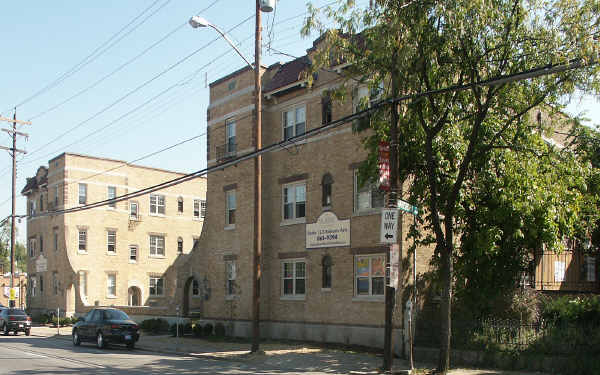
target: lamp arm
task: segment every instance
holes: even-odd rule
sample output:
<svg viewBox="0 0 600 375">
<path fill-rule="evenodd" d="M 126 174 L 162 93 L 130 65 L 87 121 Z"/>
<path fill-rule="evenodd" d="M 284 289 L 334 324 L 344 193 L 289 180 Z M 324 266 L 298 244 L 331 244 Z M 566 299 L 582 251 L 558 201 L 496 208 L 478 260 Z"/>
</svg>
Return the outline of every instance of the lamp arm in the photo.
<svg viewBox="0 0 600 375">
<path fill-rule="evenodd" d="M 230 45 L 247 64 L 251 69 L 254 69 L 254 67 L 235 45 L 228 36 L 215 25 L 211 23 L 207 23 L 209 24 L 207 25 L 211 27 L 220 34 Z"/>
</svg>

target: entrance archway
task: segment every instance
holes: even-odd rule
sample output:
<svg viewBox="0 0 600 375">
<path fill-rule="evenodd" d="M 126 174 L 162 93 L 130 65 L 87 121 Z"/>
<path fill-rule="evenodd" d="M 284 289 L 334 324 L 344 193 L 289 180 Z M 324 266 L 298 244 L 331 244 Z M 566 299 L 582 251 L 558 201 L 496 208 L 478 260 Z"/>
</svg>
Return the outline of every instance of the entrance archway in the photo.
<svg viewBox="0 0 600 375">
<path fill-rule="evenodd" d="M 141 304 L 141 292 L 139 288 L 135 286 L 133 286 L 128 289 L 128 305 L 131 306 L 140 306 Z"/>
<path fill-rule="evenodd" d="M 190 296 L 190 292 L 194 277 L 189 277 L 186 281 L 184 286 L 183 295 L 183 305 L 182 312 L 183 316 L 188 316 L 189 314 Z"/>
</svg>

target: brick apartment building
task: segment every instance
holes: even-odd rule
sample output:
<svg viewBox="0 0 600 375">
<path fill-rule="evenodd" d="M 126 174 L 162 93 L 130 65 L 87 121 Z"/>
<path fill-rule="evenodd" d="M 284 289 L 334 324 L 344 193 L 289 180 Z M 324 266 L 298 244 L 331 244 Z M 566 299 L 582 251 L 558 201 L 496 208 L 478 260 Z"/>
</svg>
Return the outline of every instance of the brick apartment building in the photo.
<svg viewBox="0 0 600 375">
<path fill-rule="evenodd" d="M 384 197 L 376 186 L 359 187 L 357 183 L 357 167 L 368 156 L 361 143 L 361 135 L 352 134 L 351 123 L 267 154 L 263 155 L 263 246 L 261 296 L 261 334 L 271 337 L 360 344 L 383 348 L 385 273 L 386 256 L 389 247 L 380 243 L 380 220 Z M 185 313 L 193 313 L 209 321 L 224 321 L 231 334 L 245 336 L 251 335 L 254 189 L 253 161 L 249 160 L 208 175 L 207 198 L 210 204 L 200 241 L 185 264 L 178 268 L 178 297 Z M 353 113 L 360 96 L 371 95 L 367 86 L 356 86 L 354 99 L 342 103 L 330 101 L 326 92 L 341 83 L 340 75 L 324 70 L 309 88 L 306 78 L 311 50 L 308 55 L 284 64 L 262 67 L 263 91 L 263 146 L 273 144 Z M 253 71 L 248 67 L 232 73 L 210 84 L 210 104 L 208 108 L 208 167 L 215 166 L 255 150 L 253 135 Z M 403 325 L 403 291 L 411 285 L 402 281 L 398 291 L 393 335 L 400 336 Z M 432 248 L 418 248 L 417 253 L 417 273 L 428 272 Z M 401 251 L 401 280 L 409 279 L 412 258 L 406 255 L 407 243 Z M 413 218 L 404 217 L 402 226 L 405 233 Z M 337 234 L 337 238 L 319 235 L 327 230 Z"/>
<path fill-rule="evenodd" d="M 27 274 L 22 272 L 16 271 L 13 278 L 13 284 L 16 289 L 16 297 L 15 306 L 19 308 L 26 308 L 27 294 Z M 10 286 L 10 266 L 4 269 L 3 265 L 0 265 L 0 282 L 1 286 L 0 299 L 0 306 L 9 306 Z"/>
<path fill-rule="evenodd" d="M 199 178 L 131 199 L 94 208 L 65 214 L 59 211 L 113 198 L 180 177 L 181 173 L 128 164 L 121 161 L 69 153 L 63 153 L 49 161 L 48 167 L 41 166 L 34 177 L 29 178 L 21 193 L 27 197 L 27 235 L 29 287 L 28 306 L 34 314 L 62 309 L 68 315 L 85 312 L 89 307 L 96 305 L 130 306 L 134 314 L 143 315 L 163 314 L 175 287 L 174 280 L 167 280 L 165 273 L 179 257 L 190 252 L 201 231 L 206 210 L 206 178 Z"/>
</svg>

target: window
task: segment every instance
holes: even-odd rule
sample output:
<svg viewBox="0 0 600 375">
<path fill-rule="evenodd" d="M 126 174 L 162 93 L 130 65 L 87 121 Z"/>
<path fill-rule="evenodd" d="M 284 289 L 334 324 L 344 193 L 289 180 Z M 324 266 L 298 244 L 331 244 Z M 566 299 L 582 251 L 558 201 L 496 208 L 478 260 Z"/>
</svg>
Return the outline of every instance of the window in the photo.
<svg viewBox="0 0 600 375">
<path fill-rule="evenodd" d="M 183 199 L 184 198 L 180 197 L 178 199 L 178 213 L 183 213 L 184 209 L 184 204 Z"/>
<path fill-rule="evenodd" d="M 192 295 L 195 296 L 199 296 L 200 294 L 199 282 L 195 279 L 193 279 L 192 284 Z"/>
<path fill-rule="evenodd" d="M 226 140 L 226 155 L 227 157 L 235 155 L 237 150 L 236 137 L 236 123 L 234 119 L 230 119 L 225 122 Z"/>
<path fill-rule="evenodd" d="M 53 233 L 54 245 L 54 250 L 55 252 L 58 251 L 58 230 L 56 229 L 55 228 Z"/>
<path fill-rule="evenodd" d="M 43 212 L 44 208 L 42 207 L 44 207 L 43 194 L 40 194 L 39 201 L 40 212 Z"/>
<path fill-rule="evenodd" d="M 40 286 L 40 294 L 43 295 L 44 289 L 44 280 L 42 275 L 40 275 L 39 278 L 40 284 L 39 282 Z"/>
<path fill-rule="evenodd" d="M 116 187 L 112 186 L 108 186 L 107 195 L 107 199 L 111 200 L 116 198 Z M 110 208 L 116 208 L 116 203 L 117 202 L 113 201 L 108 204 L 109 209 Z"/>
<path fill-rule="evenodd" d="M 79 240 L 78 238 L 79 244 L 79 248 L 78 246 L 79 251 L 83 251 L 83 252 L 87 251 L 87 230 L 79 230 Z"/>
<path fill-rule="evenodd" d="M 30 238 L 29 241 L 29 257 L 31 258 L 35 256 L 36 248 L 36 239 L 34 238 Z"/>
<path fill-rule="evenodd" d="M 332 174 L 327 173 L 323 176 L 322 181 L 322 206 L 325 207 L 330 207 L 332 203 L 332 189 L 333 179 L 331 175 Z"/>
<path fill-rule="evenodd" d="M 40 242 L 39 251 L 41 255 L 43 252 L 43 237 L 41 234 L 39 237 L 39 244 Z"/>
<path fill-rule="evenodd" d="M 165 255 L 165 241 L 164 236 L 160 235 L 150 235 L 150 256 L 153 257 L 164 257 Z"/>
<path fill-rule="evenodd" d="M 59 287 L 59 282 L 58 280 L 57 273 L 56 271 L 52 273 L 53 279 L 53 291 L 54 295 L 58 295 Z"/>
<path fill-rule="evenodd" d="M 355 270 L 356 290 L 356 296 L 383 296 L 385 287 L 385 255 L 374 255 L 372 256 L 356 256 Z"/>
<path fill-rule="evenodd" d="M 116 274 L 108 274 L 107 277 L 107 297 L 112 298 L 116 297 Z"/>
<path fill-rule="evenodd" d="M 137 262 L 137 258 L 138 250 L 137 246 L 131 245 L 129 248 L 129 258 L 130 262 L 134 263 Z"/>
<path fill-rule="evenodd" d="M 306 127 L 306 110 L 304 106 L 302 106 L 283 112 L 283 137 L 285 141 L 291 138 L 305 133 Z"/>
<path fill-rule="evenodd" d="M 130 202 L 130 219 L 133 220 L 138 220 L 139 216 L 138 211 L 138 203 L 136 202 Z"/>
<path fill-rule="evenodd" d="M 57 184 L 55 187 L 54 205 L 56 207 L 58 206 L 59 202 L 59 187 Z"/>
<path fill-rule="evenodd" d="M 165 213 L 165 199 L 164 195 L 150 195 L 150 214 L 159 214 L 164 215 Z"/>
<path fill-rule="evenodd" d="M 358 171 L 354 171 L 354 190 L 355 194 L 354 199 L 354 211 L 358 212 L 375 208 L 379 208 L 383 207 L 384 203 L 384 193 L 378 189 L 376 185 L 371 183 L 365 182 L 362 187 L 359 186 L 358 175 Z"/>
<path fill-rule="evenodd" d="M 200 238 L 196 236 L 194 236 L 193 239 L 193 248 L 195 248 L 197 244 L 198 243 Z"/>
<path fill-rule="evenodd" d="M 200 218 L 205 218 L 206 214 L 207 204 L 206 200 L 200 200 Z"/>
<path fill-rule="evenodd" d="M 29 216 L 35 216 L 36 212 L 36 202 L 33 200 L 32 200 L 28 202 L 29 204 Z"/>
<path fill-rule="evenodd" d="M 110 253 L 116 253 L 116 231 L 112 230 L 108 230 L 110 231 L 107 231 L 107 251 Z"/>
<path fill-rule="evenodd" d="M 160 277 L 153 277 L 151 276 L 149 280 L 149 294 L 152 296 L 162 296 L 164 292 L 164 279 Z"/>
<path fill-rule="evenodd" d="M 226 225 L 229 226 L 234 226 L 235 224 L 236 199 L 236 197 L 235 190 L 231 190 L 226 192 Z"/>
<path fill-rule="evenodd" d="M 283 220 L 290 220 L 302 218 L 305 218 L 306 212 L 306 187 L 304 182 L 300 183 L 292 184 L 283 187 Z"/>
<path fill-rule="evenodd" d="M 80 271 L 79 274 L 79 283 L 80 295 L 85 298 L 87 297 L 87 272 L 83 271 Z"/>
<path fill-rule="evenodd" d="M 235 81 L 230 81 L 228 84 L 228 90 L 231 91 L 235 89 L 236 85 L 236 81 L 234 80 Z"/>
<path fill-rule="evenodd" d="M 327 124 L 331 122 L 332 120 L 332 102 L 331 95 L 329 92 L 325 92 L 321 100 L 322 114 L 322 124 Z"/>
<path fill-rule="evenodd" d="M 322 259 L 322 288 L 325 289 L 331 289 L 332 283 L 332 261 L 331 256 L 327 255 L 325 255 Z"/>
<path fill-rule="evenodd" d="M 586 277 L 586 281 L 591 282 L 595 282 L 596 280 L 596 260 L 595 256 L 585 255 L 584 260 L 585 273 Z"/>
<path fill-rule="evenodd" d="M 79 204 L 86 204 L 87 200 L 87 185 L 85 184 L 81 184 L 80 182 L 79 187 Z"/>
<path fill-rule="evenodd" d="M 234 261 L 227 261 L 225 265 L 226 265 L 226 278 L 227 276 L 226 294 L 230 296 L 235 294 L 235 290 L 236 270 L 236 265 Z"/>
<path fill-rule="evenodd" d="M 554 261 L 554 281 L 557 282 L 564 282 L 565 274 L 565 262 L 558 261 Z"/>
<path fill-rule="evenodd" d="M 282 262 L 282 292 L 283 296 L 304 296 L 306 292 L 306 264 L 304 260 L 291 260 Z"/>
<path fill-rule="evenodd" d="M 200 200 L 196 200 L 196 198 L 193 203 L 193 214 L 194 218 L 199 218 L 200 216 Z"/>
<path fill-rule="evenodd" d="M 37 280 L 35 277 L 31 277 L 30 280 L 29 284 L 30 286 L 30 291 L 31 297 L 35 297 L 36 296 Z"/>
<path fill-rule="evenodd" d="M 177 240 L 177 250 L 178 254 L 182 254 L 183 252 L 183 240 L 180 236 Z"/>
</svg>

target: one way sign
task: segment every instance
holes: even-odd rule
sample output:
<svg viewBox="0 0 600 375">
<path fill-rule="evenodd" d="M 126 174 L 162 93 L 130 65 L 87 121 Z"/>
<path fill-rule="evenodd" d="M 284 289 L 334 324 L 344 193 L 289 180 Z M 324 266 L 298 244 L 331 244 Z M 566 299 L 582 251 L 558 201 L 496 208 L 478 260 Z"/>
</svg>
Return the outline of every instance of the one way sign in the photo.
<svg viewBox="0 0 600 375">
<path fill-rule="evenodd" d="M 397 230 L 398 216 L 399 214 L 397 209 L 382 209 L 381 223 L 380 242 L 383 243 L 388 243 L 390 244 L 397 243 Z"/>
</svg>

